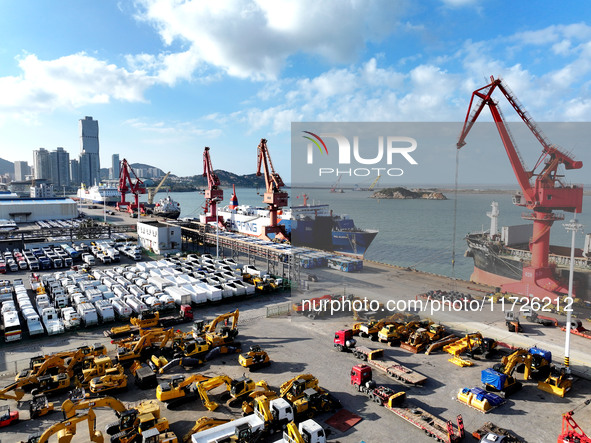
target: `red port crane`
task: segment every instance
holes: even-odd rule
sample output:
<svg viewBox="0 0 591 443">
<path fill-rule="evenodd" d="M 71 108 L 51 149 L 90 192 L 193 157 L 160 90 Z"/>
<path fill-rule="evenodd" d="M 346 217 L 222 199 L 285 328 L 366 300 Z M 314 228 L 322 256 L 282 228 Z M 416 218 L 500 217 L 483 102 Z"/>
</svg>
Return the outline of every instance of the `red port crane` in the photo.
<svg viewBox="0 0 591 443">
<path fill-rule="evenodd" d="M 267 140 L 262 138 L 257 149 L 257 176 L 262 176 L 261 169 L 262 166 L 265 179 L 266 187 L 263 197 L 263 202 L 268 204 L 268 209 L 270 213 L 270 224 L 264 228 L 264 232 L 259 236 L 263 238 L 269 239 L 269 234 L 275 234 L 275 238 L 281 240 L 288 240 L 284 225 L 278 225 L 277 217 L 280 209 L 288 205 L 288 193 L 281 190 L 284 184 L 279 174 L 275 172 L 267 146 Z"/>
<path fill-rule="evenodd" d="M 126 159 L 122 159 L 120 166 L 120 172 L 118 189 L 121 195 L 121 199 L 117 204 L 117 209 L 120 211 L 127 211 L 131 213 L 135 210 L 142 212 L 144 212 L 144 205 L 139 203 L 139 194 L 146 194 L 146 189 L 142 180 L 141 181 L 127 161 Z M 133 204 L 126 201 L 126 194 L 130 192 L 135 195 L 135 201 Z M 135 177 L 135 182 L 132 181 L 132 176 Z"/>
<path fill-rule="evenodd" d="M 210 148 L 205 146 L 203 156 L 203 170 L 204 168 L 203 176 L 207 177 L 208 187 L 205 191 L 205 216 L 202 221 L 208 223 L 217 221 L 220 226 L 223 227 L 223 218 L 217 214 L 217 203 L 223 200 L 223 190 L 219 189 L 220 181 L 213 169 L 210 154 Z"/>
<path fill-rule="evenodd" d="M 522 218 L 533 221 L 533 235 L 529 244 L 532 257 L 530 265 L 524 264 L 521 281 L 502 285 L 503 291 L 531 297 L 549 297 L 554 302 L 558 295 L 568 293 L 568 288 L 557 280 L 548 260 L 550 239 L 550 229 L 554 221 L 564 219 L 563 215 L 553 214 L 552 210 L 581 213 L 582 209 L 583 191 L 581 187 L 564 184 L 560 179 L 564 176 L 556 174 L 558 167 L 563 164 L 566 170 L 582 168 L 582 162 L 574 160 L 570 155 L 563 152 L 556 146 L 550 143 L 535 123 L 502 81 L 491 76 L 491 83 L 473 92 L 463 128 L 457 143 L 457 150 L 466 144 L 465 139 L 485 106 L 489 107 L 521 190 L 521 194 L 516 195 L 513 200 L 514 204 L 525 207 L 533 212 L 522 214 Z M 500 90 L 542 146 L 542 152 L 531 172 L 526 169 L 499 108 L 492 95 L 496 88 Z M 534 182 L 529 181 L 535 176 Z"/>
<path fill-rule="evenodd" d="M 591 437 L 587 436 L 586 434 L 573 418 L 574 413 L 579 409 L 588 405 L 591 401 L 587 399 L 584 403 L 573 410 L 563 414 L 562 419 L 562 431 L 557 440 L 558 443 L 591 443 Z"/>
</svg>

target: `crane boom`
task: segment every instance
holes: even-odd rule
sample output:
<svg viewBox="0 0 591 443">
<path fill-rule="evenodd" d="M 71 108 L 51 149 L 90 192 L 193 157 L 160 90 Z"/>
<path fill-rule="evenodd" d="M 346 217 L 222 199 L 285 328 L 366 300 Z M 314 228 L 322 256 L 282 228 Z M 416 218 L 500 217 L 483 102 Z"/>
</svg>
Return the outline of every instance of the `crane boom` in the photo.
<svg viewBox="0 0 591 443">
<path fill-rule="evenodd" d="M 530 296 L 556 298 L 557 294 L 568 294 L 567 288 L 556 280 L 554 273 L 548 262 L 550 235 L 550 229 L 554 221 L 564 219 L 562 215 L 553 214 L 552 210 L 580 213 L 582 209 L 583 191 L 581 187 L 564 185 L 558 172 L 558 167 L 563 164 L 566 170 L 582 168 L 582 162 L 574 159 L 549 141 L 502 80 L 491 77 L 491 83 L 474 91 L 471 98 L 464 124 L 457 143 L 457 150 L 466 145 L 466 138 L 485 106 L 489 107 L 522 193 L 514 197 L 514 204 L 532 209 L 532 213 L 523 215 L 524 219 L 533 220 L 533 234 L 530 244 L 532 259 L 529 266 L 524 265 L 522 280 L 518 283 L 509 283 L 501 286 L 504 291 Z M 491 96 L 496 89 L 500 90 L 542 146 L 542 152 L 533 169 L 527 170 L 510 133 L 497 102 Z M 535 176 L 534 184 L 530 181 Z M 535 171 L 541 167 L 540 172 Z"/>
<path fill-rule="evenodd" d="M 170 174 L 171 172 L 169 171 L 155 188 L 149 188 L 148 191 L 148 202 L 150 205 L 154 203 L 153 202 L 154 197 L 158 192 Z"/>
<path fill-rule="evenodd" d="M 121 195 L 121 199 L 117 204 L 117 208 L 119 211 L 124 210 L 131 212 L 134 210 L 142 211 L 144 206 L 139 204 L 139 194 L 144 194 L 146 191 L 143 181 L 139 178 L 131 166 L 126 159 L 121 160 L 118 190 Z M 126 194 L 130 192 L 130 193 L 134 194 L 135 200 L 134 205 L 126 201 Z M 132 179 L 132 175 L 135 179 L 134 183 Z"/>
<path fill-rule="evenodd" d="M 274 233 L 276 239 L 287 240 L 287 235 L 283 225 L 279 225 L 277 217 L 279 209 L 288 205 L 288 194 L 280 189 L 285 185 L 279 174 L 275 172 L 267 146 L 267 140 L 262 138 L 257 148 L 257 176 L 265 175 L 266 190 L 263 196 L 263 202 L 268 204 L 268 208 L 270 215 L 270 225 L 265 227 L 261 237 L 269 239 L 268 234 Z M 261 167 L 263 171 L 261 174 Z"/>
<path fill-rule="evenodd" d="M 223 190 L 218 188 L 221 183 L 218 177 L 214 172 L 209 151 L 210 151 L 210 147 L 205 147 L 203 155 L 203 176 L 207 178 L 208 186 L 205 192 L 205 216 L 201 218 L 204 223 L 216 222 L 223 228 L 223 218 L 217 215 L 217 203 L 223 200 Z"/>
</svg>

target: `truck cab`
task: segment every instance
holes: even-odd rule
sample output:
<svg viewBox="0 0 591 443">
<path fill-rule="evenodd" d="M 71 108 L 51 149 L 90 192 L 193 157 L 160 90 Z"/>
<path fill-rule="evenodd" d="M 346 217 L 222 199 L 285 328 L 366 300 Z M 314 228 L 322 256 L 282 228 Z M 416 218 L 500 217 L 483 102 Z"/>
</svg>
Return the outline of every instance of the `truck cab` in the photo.
<svg viewBox="0 0 591 443">
<path fill-rule="evenodd" d="M 355 347 L 356 341 L 353 335 L 353 331 L 350 329 L 345 330 L 340 330 L 336 331 L 333 341 L 334 347 L 339 351 L 343 351 Z"/>
<path fill-rule="evenodd" d="M 357 386 L 365 386 L 368 382 L 372 381 L 372 368 L 364 364 L 359 364 L 361 365 L 356 365 L 352 367 L 350 375 L 350 384 Z"/>
</svg>

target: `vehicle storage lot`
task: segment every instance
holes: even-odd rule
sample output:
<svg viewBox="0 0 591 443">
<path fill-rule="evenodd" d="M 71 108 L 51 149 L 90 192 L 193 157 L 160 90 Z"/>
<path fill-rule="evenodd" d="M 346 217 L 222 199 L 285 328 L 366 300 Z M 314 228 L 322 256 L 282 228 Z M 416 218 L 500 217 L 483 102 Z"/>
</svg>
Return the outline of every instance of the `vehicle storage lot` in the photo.
<svg viewBox="0 0 591 443">
<path fill-rule="evenodd" d="M 379 443 L 394 441 L 406 442 L 433 441 L 420 431 L 349 387 L 349 372 L 352 365 L 360 363 L 349 354 L 333 351 L 332 338 L 335 330 L 352 325 L 352 316 L 312 321 L 305 318 L 266 318 L 266 306 L 290 301 L 286 293 L 277 293 L 195 310 L 195 318 L 211 318 L 236 308 L 240 308 L 239 333 L 237 338 L 246 350 L 251 344 L 258 344 L 269 353 L 274 364 L 251 375 L 254 380 L 264 379 L 276 389 L 281 383 L 300 373 L 311 373 L 342 402 L 344 408 L 361 416 L 364 420 L 345 433 L 333 432 L 330 441 Z M 471 432 L 488 420 L 514 431 L 529 442 L 554 442 L 561 429 L 561 414 L 580 404 L 590 395 L 591 384 L 584 380 L 577 380 L 567 398 L 561 399 L 538 390 L 532 382 L 525 383 L 524 389 L 499 408 L 485 415 L 455 401 L 455 396 L 460 388 L 480 386 L 480 369 L 492 366 L 492 362 L 479 362 L 471 368 L 459 368 L 447 362 L 448 356 L 440 353 L 429 356 L 422 354 L 414 355 L 398 348 L 386 348 L 386 355 L 430 378 L 424 387 L 406 387 L 375 372 L 377 381 L 398 390 L 403 389 L 411 399 L 432 413 L 454 421 L 457 414 L 462 414 L 467 432 Z M 364 291 L 376 297 L 413 297 L 422 286 L 441 287 L 441 281 L 433 277 L 378 268 L 374 273 L 367 266 L 364 274 L 351 276 L 329 271 L 319 273 L 321 278 L 311 295 L 345 290 L 356 293 Z M 102 333 L 102 326 L 89 330 L 2 346 L 2 358 L 8 363 L 37 355 L 99 342 L 109 344 Z M 163 414 L 172 423 L 171 428 L 181 438 L 200 416 L 222 416 L 231 413 L 238 418 L 238 413 L 223 406 L 213 413 L 207 411 L 199 401 L 184 405 L 179 410 L 169 411 L 163 407 Z M 42 431 L 61 418 L 59 412 L 33 421 L 27 420 L 0 431 L 0 442 L 24 440 L 31 433 Z M 225 374 L 234 378 L 244 374 L 235 354 L 218 358 L 200 368 L 200 372 L 210 375 Z M 139 400 L 155 398 L 154 390 L 141 391 L 133 387 L 117 397 L 126 402 L 134 403 Z M 509 334 L 498 327 L 498 315 L 488 321 L 475 318 L 465 328 L 472 330 L 482 327 L 493 328 L 506 339 Z M 529 336 L 534 335 L 543 347 L 544 333 L 548 332 L 552 342 L 559 342 L 563 334 L 526 323 L 529 328 Z M 106 424 L 114 420 L 114 413 L 106 410 L 97 410 L 97 429 L 102 430 Z M 591 429 L 590 411 L 584 409 L 574 417 L 584 429 Z M 88 442 L 87 428 L 80 424 L 78 433 L 73 441 Z M 579 337 L 573 337 L 574 346 L 585 349 L 588 345 Z M 379 344 L 360 338 L 359 344 L 377 348 Z M 5 386 L 13 380 L 11 376 L 0 378 L 0 386 Z M 23 418 L 28 416 L 26 400 L 20 406 Z M 326 414 L 317 420 L 321 423 L 331 415 Z M 191 325 L 185 324 L 179 328 L 187 331 Z M 52 400 L 61 403 L 62 396 Z M 449 321 L 459 321 L 450 315 Z"/>
</svg>

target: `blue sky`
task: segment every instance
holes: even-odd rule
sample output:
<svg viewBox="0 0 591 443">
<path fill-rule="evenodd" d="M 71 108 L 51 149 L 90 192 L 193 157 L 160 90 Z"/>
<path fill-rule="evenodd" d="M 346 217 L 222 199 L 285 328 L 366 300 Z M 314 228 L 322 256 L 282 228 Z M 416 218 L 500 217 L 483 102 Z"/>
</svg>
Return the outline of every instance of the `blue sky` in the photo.
<svg viewBox="0 0 591 443">
<path fill-rule="evenodd" d="M 168 1 L 158 0 L 112 1 L 25 1 L 0 3 L 0 158 L 32 161 L 32 149 L 62 146 L 74 157 L 79 151 L 78 120 L 89 114 L 99 121 L 102 165 L 107 167 L 114 152 L 131 161 L 149 163 L 179 175 L 202 174 L 202 147 L 210 145 L 214 168 L 241 173 L 255 173 L 257 141 L 266 137 L 275 167 L 287 182 L 290 177 L 290 122 L 295 121 L 338 121 L 463 122 L 472 90 L 485 85 L 490 75 L 502 76 L 533 117 L 540 122 L 588 122 L 591 116 L 591 43 L 590 6 L 585 2 L 568 2 L 568 8 L 551 1 L 525 2 L 453 0 L 421 1 L 297 0 Z M 497 151 L 463 152 L 462 183 L 515 182 L 500 143 Z M 427 165 L 420 171 L 426 183 L 452 183 L 454 156 L 452 146 L 439 167 Z M 571 151 L 591 167 L 591 150 L 586 146 L 568 146 Z M 508 120 L 516 120 L 514 113 L 501 99 Z M 497 169 L 493 177 L 483 179 L 482 169 Z M 572 178 L 577 182 L 590 182 L 582 171 Z M 531 163 L 537 159 L 538 148 L 532 146 Z"/>
</svg>

